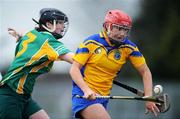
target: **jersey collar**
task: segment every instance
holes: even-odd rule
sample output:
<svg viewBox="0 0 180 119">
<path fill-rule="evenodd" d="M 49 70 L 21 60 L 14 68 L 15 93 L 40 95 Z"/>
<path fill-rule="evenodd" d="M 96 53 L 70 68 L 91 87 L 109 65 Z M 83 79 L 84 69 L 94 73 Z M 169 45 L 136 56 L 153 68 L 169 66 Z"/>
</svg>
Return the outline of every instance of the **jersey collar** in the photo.
<svg viewBox="0 0 180 119">
<path fill-rule="evenodd" d="M 52 35 L 53 37 L 52 33 L 45 31 L 41 32 L 45 34 Z"/>
<path fill-rule="evenodd" d="M 100 37 L 105 39 L 105 40 L 108 44 L 109 46 L 113 46 L 115 45 L 111 44 L 107 35 L 106 31 L 102 30 L 100 33 Z"/>
</svg>

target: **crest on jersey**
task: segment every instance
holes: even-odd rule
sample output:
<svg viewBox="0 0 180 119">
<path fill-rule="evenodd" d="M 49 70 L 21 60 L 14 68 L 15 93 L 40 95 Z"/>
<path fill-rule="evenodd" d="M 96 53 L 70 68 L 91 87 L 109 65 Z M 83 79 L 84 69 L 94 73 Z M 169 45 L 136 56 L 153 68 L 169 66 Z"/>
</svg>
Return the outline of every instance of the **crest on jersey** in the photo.
<svg viewBox="0 0 180 119">
<path fill-rule="evenodd" d="M 101 47 L 97 48 L 94 52 L 96 54 L 100 54 L 102 51 Z"/>
<path fill-rule="evenodd" d="M 114 58 L 117 60 L 119 60 L 121 56 L 120 52 L 118 51 L 120 50 L 116 50 L 114 54 Z"/>
</svg>

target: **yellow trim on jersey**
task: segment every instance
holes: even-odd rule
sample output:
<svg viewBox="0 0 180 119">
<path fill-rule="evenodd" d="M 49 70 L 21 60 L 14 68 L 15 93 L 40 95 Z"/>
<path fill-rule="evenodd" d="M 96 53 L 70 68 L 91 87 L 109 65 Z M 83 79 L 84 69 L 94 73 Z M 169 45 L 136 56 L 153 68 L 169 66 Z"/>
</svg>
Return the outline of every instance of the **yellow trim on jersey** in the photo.
<svg viewBox="0 0 180 119">
<path fill-rule="evenodd" d="M 27 36 L 30 38 L 24 41 L 23 42 L 22 44 L 23 48 L 17 53 L 16 57 L 18 57 L 24 53 L 27 49 L 28 44 L 32 42 L 36 39 L 36 37 L 33 33 L 29 32 L 28 34 L 27 32 Z"/>
<path fill-rule="evenodd" d="M 34 62 L 40 59 L 46 55 L 47 55 L 49 60 L 53 61 L 59 58 L 57 57 L 59 56 L 57 52 L 48 44 L 48 40 L 46 40 L 40 49 L 40 51 L 39 49 L 35 55 L 33 55 L 33 56 L 29 62 L 25 64 L 27 65 L 26 66 L 30 65 Z"/>
<path fill-rule="evenodd" d="M 108 37 L 106 32 L 104 31 L 102 31 L 104 37 L 107 43 L 111 46 L 114 46 L 110 43 L 109 38 L 110 37 Z"/>
<path fill-rule="evenodd" d="M 30 65 L 34 62 L 40 59 L 46 55 L 46 49 L 44 48 L 46 45 L 48 41 L 47 39 L 42 46 L 35 54 L 36 55 L 33 55 L 31 59 L 26 63 L 26 66 Z"/>
<path fill-rule="evenodd" d="M 59 54 L 48 44 L 48 40 L 46 40 L 42 46 L 37 52 L 33 57 L 32 55 L 32 57 L 29 62 L 28 62 L 23 66 L 19 68 L 14 71 L 13 72 L 12 74 L 2 81 L 1 80 L 0 85 L 3 85 L 5 81 L 6 81 L 13 75 L 19 72 L 20 71 L 26 66 L 30 65 L 34 62 L 38 60 L 39 60 L 46 55 L 47 55 L 49 60 L 54 61 L 55 58 L 55 60 L 58 59 Z M 19 56 L 17 53 L 16 57 L 20 56 L 21 55 L 22 55 L 27 48 L 27 44 L 31 42 L 29 41 L 27 41 L 22 44 L 24 44 L 24 48 L 23 49 L 25 50 L 21 50 L 19 53 Z M 31 38 L 27 40 L 33 39 L 33 35 L 30 31 L 28 36 L 32 37 Z M 31 41 L 32 43 L 32 40 Z"/>
<path fill-rule="evenodd" d="M 100 34 L 99 32 L 101 39 L 103 36 L 102 32 L 101 31 Z"/>
<path fill-rule="evenodd" d="M 23 89 L 23 87 L 27 77 L 27 75 L 24 75 L 19 81 L 18 87 L 16 91 L 18 94 L 24 94 Z"/>
<path fill-rule="evenodd" d="M 54 51 L 54 47 L 53 49 L 47 42 L 46 46 L 47 44 L 46 48 L 47 47 L 46 49 L 49 49 L 47 51 L 48 59 L 52 61 L 57 60 L 59 56 L 58 51 L 57 53 L 55 49 Z"/>
<path fill-rule="evenodd" d="M 43 63 L 42 64 L 35 67 L 30 71 L 32 72 L 36 72 L 42 68 L 49 65 L 52 61 L 48 60 L 50 61 L 47 61 Z"/>
<path fill-rule="evenodd" d="M 6 80 L 7 80 L 13 75 L 19 72 L 19 70 L 20 72 L 23 67 L 21 67 L 17 69 L 13 71 L 14 72 L 5 79 L 0 82 L 0 85 L 3 85 Z"/>
</svg>

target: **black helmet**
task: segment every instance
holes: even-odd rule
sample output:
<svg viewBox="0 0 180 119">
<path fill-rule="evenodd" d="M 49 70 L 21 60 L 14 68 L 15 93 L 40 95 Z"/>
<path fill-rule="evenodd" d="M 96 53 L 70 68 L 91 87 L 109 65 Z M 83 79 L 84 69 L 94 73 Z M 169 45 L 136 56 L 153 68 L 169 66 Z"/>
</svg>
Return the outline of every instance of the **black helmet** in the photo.
<svg viewBox="0 0 180 119">
<path fill-rule="evenodd" d="M 65 14 L 59 10 L 54 8 L 44 8 L 40 10 L 40 16 L 38 24 L 39 24 L 39 29 L 42 31 L 47 31 L 52 33 L 54 37 L 58 39 L 63 37 L 65 34 L 67 30 L 69 24 L 68 19 L 66 15 L 67 14 Z M 59 22 L 57 21 L 61 21 L 64 22 L 65 26 L 64 31 L 60 34 L 54 33 L 54 31 L 50 31 L 46 26 L 46 23 L 49 22 L 55 25 L 55 23 Z"/>
</svg>

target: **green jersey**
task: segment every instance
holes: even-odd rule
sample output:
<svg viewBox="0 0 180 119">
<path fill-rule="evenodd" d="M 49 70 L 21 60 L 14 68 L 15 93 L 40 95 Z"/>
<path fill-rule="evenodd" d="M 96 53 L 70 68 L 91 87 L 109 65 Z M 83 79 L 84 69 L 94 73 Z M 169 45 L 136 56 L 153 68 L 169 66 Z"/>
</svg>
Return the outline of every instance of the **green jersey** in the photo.
<svg viewBox="0 0 180 119">
<path fill-rule="evenodd" d="M 59 55 L 65 54 L 69 52 L 70 52 L 62 43 L 53 37 L 53 35 L 48 32 L 39 32 L 36 30 L 32 30 L 20 39 L 16 47 L 15 56 L 15 58 L 8 70 L 7 74 L 2 78 L 1 84 L 5 84 L 4 83 L 8 85 L 15 91 L 19 94 L 31 94 L 34 86 L 35 80 L 40 74 L 43 74 L 49 71 L 50 71 L 54 61 L 58 59 Z"/>
</svg>

